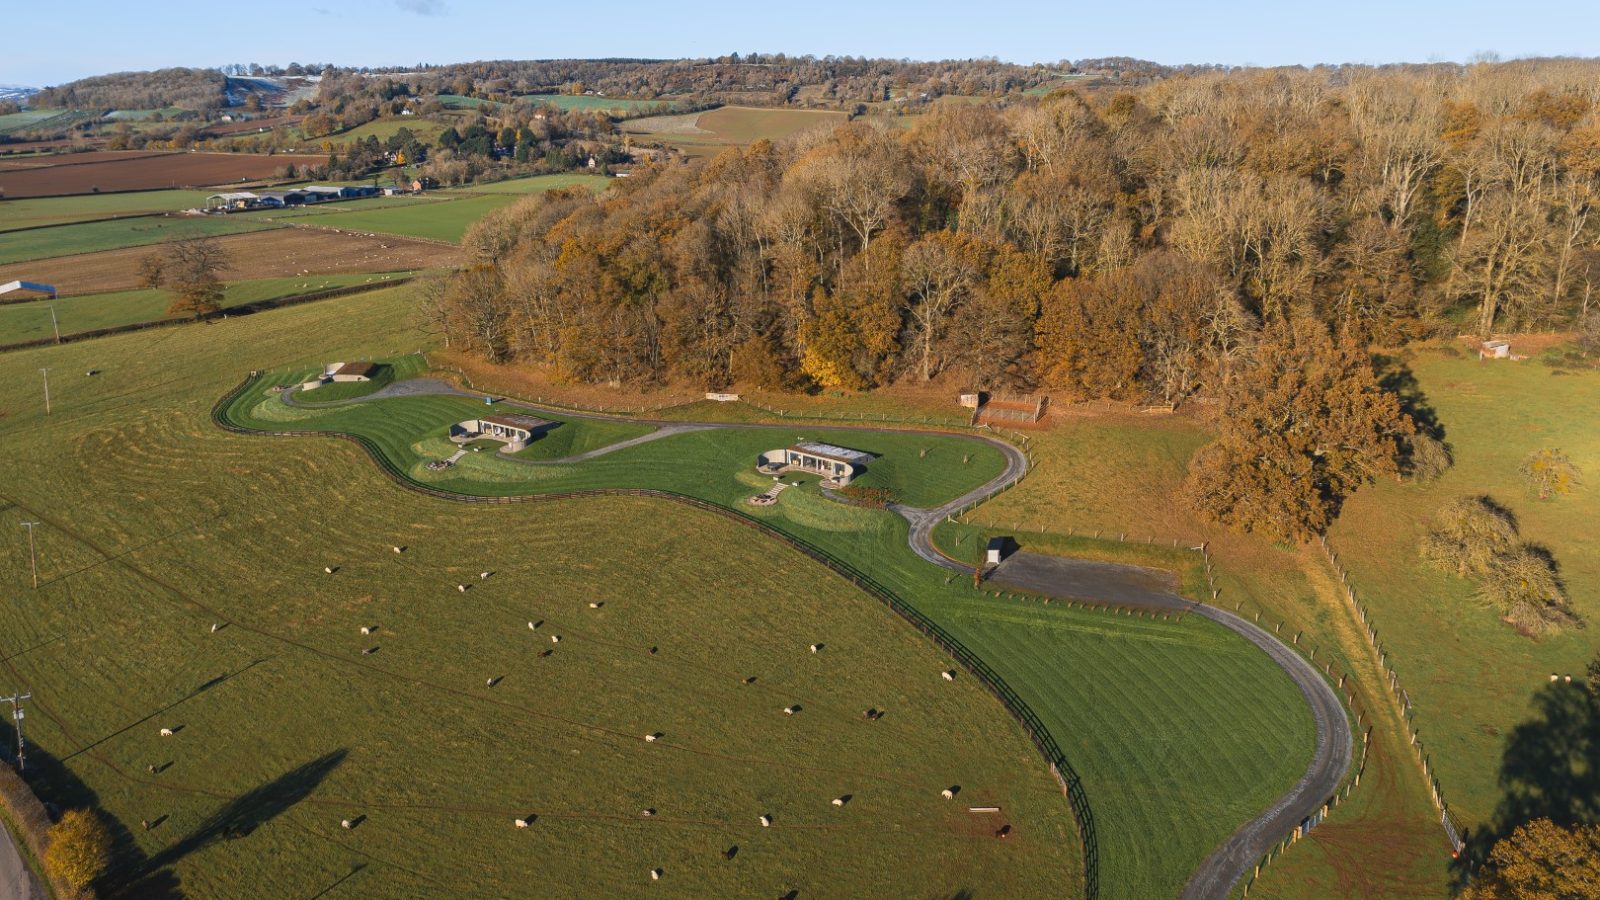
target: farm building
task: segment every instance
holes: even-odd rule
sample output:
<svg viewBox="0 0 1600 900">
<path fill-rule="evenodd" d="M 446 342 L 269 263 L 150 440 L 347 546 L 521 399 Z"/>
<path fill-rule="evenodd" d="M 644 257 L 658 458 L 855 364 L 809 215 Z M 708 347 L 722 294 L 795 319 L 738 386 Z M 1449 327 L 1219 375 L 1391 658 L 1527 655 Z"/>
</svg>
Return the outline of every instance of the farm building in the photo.
<svg viewBox="0 0 1600 900">
<path fill-rule="evenodd" d="M 260 196 L 251 192 L 225 192 L 211 195 L 206 199 L 205 206 L 206 210 L 241 210 L 255 208 L 259 204 Z"/>
<path fill-rule="evenodd" d="M 962 407 L 976 410 L 982 403 L 983 397 L 982 393 L 976 390 L 969 389 L 959 392 L 959 403 Z"/>
<path fill-rule="evenodd" d="M 461 445 L 481 438 L 502 441 L 505 445 L 501 452 L 512 453 L 524 449 L 534 436 L 541 433 L 554 424 L 548 420 L 522 414 L 498 414 L 460 422 L 451 427 L 449 439 Z"/>
<path fill-rule="evenodd" d="M 45 294 L 48 298 L 53 299 L 58 295 L 54 286 L 38 283 L 18 280 L 0 284 L 0 295 L 18 291 L 27 291 L 35 293 Z"/>
<path fill-rule="evenodd" d="M 863 471 L 873 454 L 818 442 L 801 442 L 786 448 L 772 450 L 762 454 L 758 461 L 758 470 L 770 474 L 797 471 L 821 475 L 839 486 L 846 485 Z"/>
<path fill-rule="evenodd" d="M 994 565 L 1000 564 L 1011 549 L 1012 538 L 1004 536 L 991 537 L 987 543 L 985 560 L 987 564 Z"/>
<path fill-rule="evenodd" d="M 1480 359 L 1501 359 L 1510 358 L 1511 350 L 1509 342 L 1504 340 L 1489 340 L 1481 343 L 1478 354 Z"/>
<path fill-rule="evenodd" d="M 303 205 L 307 202 L 307 196 L 305 192 L 297 190 L 289 190 L 287 191 L 267 191 L 259 192 L 260 205 L 265 207 L 280 208 Z"/>
</svg>

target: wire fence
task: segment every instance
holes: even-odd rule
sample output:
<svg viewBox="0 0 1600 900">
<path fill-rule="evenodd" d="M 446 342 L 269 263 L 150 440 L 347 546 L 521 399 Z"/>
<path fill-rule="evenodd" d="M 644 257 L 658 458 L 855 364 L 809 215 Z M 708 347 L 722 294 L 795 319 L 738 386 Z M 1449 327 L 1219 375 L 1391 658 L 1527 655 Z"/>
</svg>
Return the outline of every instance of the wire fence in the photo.
<svg viewBox="0 0 1600 900">
<path fill-rule="evenodd" d="M 254 372 L 214 404 L 209 415 L 216 427 L 237 434 L 303 437 L 325 437 L 348 441 L 363 449 L 386 477 L 405 490 L 442 500 L 480 504 L 503 504 L 558 501 L 594 497 L 646 497 L 668 500 L 716 515 L 763 534 L 816 561 L 875 598 L 941 648 L 997 698 L 1045 758 L 1074 815 L 1082 843 L 1086 898 L 1096 900 L 1099 890 L 1099 854 L 1095 822 L 1082 781 L 1043 721 L 994 669 L 933 620 L 850 563 L 738 511 L 694 497 L 664 490 L 609 488 L 510 496 L 475 496 L 443 490 L 417 482 L 390 460 L 374 442 L 363 436 L 339 432 L 263 430 L 236 425 L 228 416 L 231 408 L 260 378 Z"/>
</svg>

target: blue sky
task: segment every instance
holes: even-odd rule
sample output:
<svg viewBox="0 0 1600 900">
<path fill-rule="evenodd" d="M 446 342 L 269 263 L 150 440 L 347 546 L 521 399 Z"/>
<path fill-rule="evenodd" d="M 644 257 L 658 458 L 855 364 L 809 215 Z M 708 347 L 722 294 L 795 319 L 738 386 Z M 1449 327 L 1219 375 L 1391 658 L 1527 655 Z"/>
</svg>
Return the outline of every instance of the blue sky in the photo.
<svg viewBox="0 0 1600 900">
<path fill-rule="evenodd" d="M 16 37 L 0 55 L 0 84 L 47 85 L 104 72 L 178 65 L 213 66 L 234 62 L 331 62 L 343 65 L 403 65 L 484 59 L 618 56 L 681 57 L 755 51 L 938 59 L 990 56 L 1022 63 L 1123 55 L 1160 61 L 1272 65 L 1301 63 L 1460 60 L 1487 50 L 1508 57 L 1535 55 L 1600 55 L 1600 3 L 1562 0 L 1523 4 L 1477 0 L 1364 0 L 1316 5 L 1235 0 L 1146 0 L 1142 3 L 997 0 L 959 3 L 942 0 L 802 0 L 786 3 L 720 0 L 705 2 L 517 3 L 486 0 L 274 0 L 265 2 L 74 0 L 57 3 L 16 2 L 0 13 L 0 32 Z"/>
</svg>

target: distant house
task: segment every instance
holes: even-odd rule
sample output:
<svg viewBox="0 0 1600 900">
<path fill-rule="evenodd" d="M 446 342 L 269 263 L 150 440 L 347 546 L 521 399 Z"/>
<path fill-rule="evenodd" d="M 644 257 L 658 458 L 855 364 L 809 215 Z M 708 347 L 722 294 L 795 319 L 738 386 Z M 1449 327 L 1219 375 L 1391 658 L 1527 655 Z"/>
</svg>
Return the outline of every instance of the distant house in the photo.
<svg viewBox="0 0 1600 900">
<path fill-rule="evenodd" d="M 839 486 L 846 485 L 865 470 L 865 464 L 875 457 L 869 453 L 818 442 L 801 442 L 786 448 L 769 451 L 758 459 L 758 469 L 771 475 L 791 471 L 800 471 L 819 475 Z"/>
<path fill-rule="evenodd" d="M 1481 343 L 1478 354 L 1480 359 L 1503 359 L 1511 357 L 1511 348 L 1509 342 L 1505 340 L 1489 340 Z"/>
<path fill-rule="evenodd" d="M 963 408 L 976 409 L 982 404 L 983 394 L 976 390 L 967 389 L 960 392 L 959 397 L 959 403 Z"/>
<path fill-rule="evenodd" d="M 324 374 L 325 379 L 336 382 L 358 382 L 369 381 L 378 371 L 378 365 L 371 362 L 350 362 L 348 363 L 334 363 L 325 367 Z"/>
<path fill-rule="evenodd" d="M 534 436 L 548 429 L 555 423 L 537 417 L 519 414 L 496 414 L 476 419 L 463 421 L 451 426 L 450 439 L 458 444 L 462 444 L 481 439 L 497 440 L 506 444 L 500 452 L 513 453 L 524 449 Z"/>
</svg>

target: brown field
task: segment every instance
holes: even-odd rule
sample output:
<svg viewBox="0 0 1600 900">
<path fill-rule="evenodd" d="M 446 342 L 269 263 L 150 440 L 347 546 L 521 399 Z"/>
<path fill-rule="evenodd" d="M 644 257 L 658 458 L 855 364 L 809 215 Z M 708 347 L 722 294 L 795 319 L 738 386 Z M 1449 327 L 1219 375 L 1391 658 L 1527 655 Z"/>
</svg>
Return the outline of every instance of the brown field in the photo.
<svg viewBox="0 0 1600 900">
<path fill-rule="evenodd" d="M 318 155 L 264 155 L 208 153 L 172 153 L 153 155 L 141 152 L 100 151 L 94 153 L 55 157 L 57 164 L 20 169 L 0 167 L 0 188 L 7 197 L 15 198 L 182 187 L 200 187 L 245 182 L 274 176 L 287 165 L 324 164 L 327 157 Z M 83 156 L 97 157 L 92 161 L 80 161 Z"/>
<path fill-rule="evenodd" d="M 73 153 L 60 153 L 12 158 L 0 158 L 0 171 L 48 168 L 131 160 L 159 156 L 174 155 L 173 153 L 162 151 L 86 151 Z M 9 147 L 22 145 L 5 145 Z"/>
<path fill-rule="evenodd" d="M 234 264 L 224 277 L 230 281 L 338 273 L 387 272 L 451 265 L 459 260 L 458 248 L 433 242 L 414 241 L 391 236 L 368 236 L 291 227 L 217 238 L 218 242 L 228 251 Z M 64 296 L 139 288 L 137 270 L 141 258 L 159 248 L 145 246 L 53 258 L 0 266 L 0 283 L 25 278 L 55 285 Z"/>
</svg>

